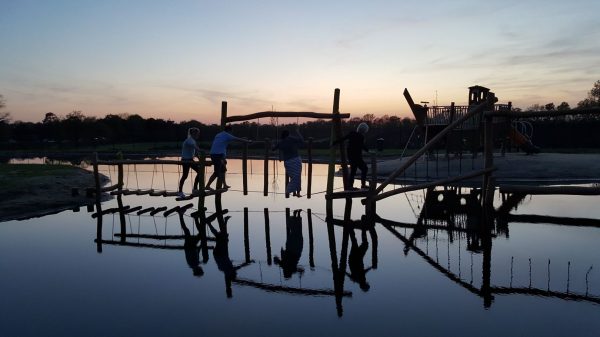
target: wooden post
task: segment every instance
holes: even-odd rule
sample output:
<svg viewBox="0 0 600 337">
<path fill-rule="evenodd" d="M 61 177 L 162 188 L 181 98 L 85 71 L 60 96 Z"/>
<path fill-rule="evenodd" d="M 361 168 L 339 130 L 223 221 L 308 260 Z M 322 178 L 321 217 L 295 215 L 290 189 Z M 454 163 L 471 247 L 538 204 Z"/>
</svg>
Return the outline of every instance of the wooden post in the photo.
<svg viewBox="0 0 600 337">
<path fill-rule="evenodd" d="M 226 101 L 222 101 L 221 110 L 221 130 L 224 130 L 225 127 L 227 122 L 227 103 Z"/>
<path fill-rule="evenodd" d="M 100 179 L 99 175 L 98 162 L 98 155 L 96 151 L 92 159 L 94 178 L 95 186 L 95 190 L 96 202 L 98 203 L 100 202 L 101 192 Z"/>
<path fill-rule="evenodd" d="M 204 190 L 205 182 L 205 161 L 206 155 L 204 151 L 201 151 L 199 155 L 198 174 L 196 178 L 197 180 L 199 192 L 198 201 L 198 210 L 202 210 L 204 208 L 205 200 L 205 188 Z"/>
<path fill-rule="evenodd" d="M 369 202 L 366 205 L 366 214 L 368 218 L 374 218 L 376 211 L 376 201 L 374 197 L 376 193 L 377 179 L 377 162 L 376 153 L 371 153 L 371 177 L 369 187 L 369 193 L 370 197 L 368 198 Z"/>
<path fill-rule="evenodd" d="M 447 137 L 446 135 L 446 157 L 448 158 L 450 155 L 451 149 L 450 147 L 451 143 L 451 139 L 450 132 Z M 455 102 L 451 102 L 450 109 L 449 124 L 453 122 L 455 115 L 455 110 L 456 110 L 455 106 Z"/>
<path fill-rule="evenodd" d="M 124 184 L 124 175 L 123 164 L 121 163 L 122 164 L 118 164 L 118 190 L 121 191 L 122 191 Z"/>
<path fill-rule="evenodd" d="M 333 112 L 334 118 L 332 119 L 333 125 L 333 130 L 335 134 L 335 139 L 338 140 L 342 138 L 342 130 L 341 121 L 339 110 L 340 89 L 336 88 L 334 92 Z M 340 157 L 341 165 L 342 169 L 343 183 L 344 189 L 347 190 L 349 186 L 346 153 L 344 150 L 344 143 L 339 141 Z"/>
<path fill-rule="evenodd" d="M 243 143 L 242 164 L 242 168 L 243 188 L 243 194 L 246 195 L 248 194 L 248 186 L 247 167 L 247 163 L 248 147 L 248 143 Z"/>
<path fill-rule="evenodd" d="M 288 188 L 287 188 L 289 183 L 290 177 L 286 171 L 284 181 L 285 194 L 285 198 L 289 198 Z"/>
<path fill-rule="evenodd" d="M 330 196 L 333 192 L 335 165 L 336 161 L 335 157 L 336 155 L 336 151 L 333 144 L 338 138 L 337 136 L 335 118 L 332 118 L 331 122 L 332 122 L 330 142 L 329 159 L 328 172 L 326 192 L 326 196 Z M 334 98 L 333 111 L 334 115 L 338 109 L 339 111 L 339 89 L 335 89 L 334 94 Z M 332 206 L 332 198 L 326 198 L 326 212 L 331 215 L 333 211 Z M 345 178 L 344 179 L 344 186 L 346 185 Z"/>
<path fill-rule="evenodd" d="M 263 194 L 264 196 L 268 196 L 268 188 L 269 170 L 268 166 L 269 162 L 269 154 L 271 146 L 270 140 L 267 137 L 265 140 L 265 146 L 264 163 L 264 167 L 263 172 L 264 170 L 264 179 Z"/>
<path fill-rule="evenodd" d="M 311 198 L 312 184 L 312 163 L 313 161 L 312 154 L 313 138 L 309 136 L 308 141 L 308 169 L 307 194 L 307 198 L 310 199 Z"/>
</svg>

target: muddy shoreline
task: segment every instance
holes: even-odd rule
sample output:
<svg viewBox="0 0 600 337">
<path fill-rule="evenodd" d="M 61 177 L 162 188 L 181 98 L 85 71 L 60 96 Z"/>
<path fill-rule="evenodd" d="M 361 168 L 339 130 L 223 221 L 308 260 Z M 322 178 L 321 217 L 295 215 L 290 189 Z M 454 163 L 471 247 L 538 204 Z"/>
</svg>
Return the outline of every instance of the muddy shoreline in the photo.
<svg viewBox="0 0 600 337">
<path fill-rule="evenodd" d="M 2 178 L 11 180 L 7 187 L 0 190 L 0 222 L 12 220 L 22 220 L 57 213 L 65 210 L 83 207 L 93 203 L 94 199 L 86 197 L 85 189 L 94 186 L 93 173 L 78 167 L 71 166 L 37 175 L 33 174 L 19 174 L 18 169 L 3 174 Z M 73 189 L 77 189 L 77 194 L 73 196 Z M 108 179 L 103 177 L 104 182 Z"/>
</svg>

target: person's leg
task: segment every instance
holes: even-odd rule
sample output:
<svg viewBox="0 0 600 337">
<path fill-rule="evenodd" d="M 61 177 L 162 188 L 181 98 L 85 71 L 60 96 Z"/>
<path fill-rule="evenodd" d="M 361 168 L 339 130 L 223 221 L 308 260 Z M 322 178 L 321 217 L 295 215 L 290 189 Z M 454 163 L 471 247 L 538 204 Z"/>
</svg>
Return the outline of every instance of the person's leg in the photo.
<svg viewBox="0 0 600 337">
<path fill-rule="evenodd" d="M 182 192 L 183 185 L 188 176 L 190 168 L 190 164 L 188 163 L 183 163 L 182 166 L 182 175 L 179 183 L 179 187 L 178 191 L 181 192 Z"/>
<path fill-rule="evenodd" d="M 225 159 L 223 159 L 222 173 L 223 179 L 223 185 L 221 185 L 225 188 L 229 188 L 232 186 L 227 185 L 226 180 L 227 164 L 227 160 Z"/>
<path fill-rule="evenodd" d="M 199 166 L 197 165 L 192 165 L 191 168 L 195 171 L 196 175 L 194 181 L 193 187 L 192 190 L 196 190 L 199 189 Z"/>
<path fill-rule="evenodd" d="M 354 181 L 357 169 L 357 163 L 353 161 L 350 161 L 350 171 L 348 179 L 348 187 L 351 189 L 353 186 Z"/>
<path fill-rule="evenodd" d="M 361 187 L 366 187 L 366 179 L 368 171 L 368 167 L 364 161 L 362 159 L 359 164 L 359 168 L 361 171 Z"/>
<path fill-rule="evenodd" d="M 212 183 L 217 177 L 217 173 L 215 172 L 213 172 L 209 178 L 209 179 L 205 187 L 205 189 L 209 189 L 211 188 L 210 186 Z"/>
<path fill-rule="evenodd" d="M 210 187 L 213 181 L 218 178 L 221 164 L 222 156 L 218 155 L 211 154 L 210 156 L 212 164 L 214 170 L 207 183 L 205 189 L 210 189 Z"/>
</svg>

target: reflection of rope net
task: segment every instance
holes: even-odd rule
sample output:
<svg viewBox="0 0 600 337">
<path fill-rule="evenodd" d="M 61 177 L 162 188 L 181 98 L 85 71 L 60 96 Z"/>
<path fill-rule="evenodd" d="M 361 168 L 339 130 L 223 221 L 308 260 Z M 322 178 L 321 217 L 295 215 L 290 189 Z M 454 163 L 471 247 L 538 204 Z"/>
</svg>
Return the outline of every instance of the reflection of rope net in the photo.
<svg viewBox="0 0 600 337">
<path fill-rule="evenodd" d="M 466 244 L 467 252 L 463 251 L 465 247 L 462 243 L 465 236 L 458 233 L 453 234 L 449 231 L 434 229 L 426 229 L 426 233 L 420 237 L 412 238 L 416 230 L 411 233 L 405 230 L 403 237 L 396 229 L 391 229 L 407 246 L 405 252 L 412 250 L 423 257 L 430 264 L 453 281 L 479 295 L 483 292 L 482 283 L 473 278 L 474 270 L 478 270 L 475 275 L 483 273 L 483 255 L 475 251 L 469 249 L 469 243 Z M 586 301 L 600 304 L 600 296 L 590 293 L 591 274 L 593 266 L 582 270 L 586 277 L 577 277 L 580 281 L 579 290 L 573 292 L 571 265 L 570 261 L 565 265 L 553 266 L 550 259 L 543 260 L 542 265 L 535 266 L 531 257 L 523 264 L 528 279 L 522 278 L 520 284 L 514 281 L 515 277 L 515 258 L 511 256 L 509 273 L 510 277 L 506 280 L 507 284 L 503 284 L 502 278 L 504 274 L 496 269 L 490 273 L 497 280 L 491 282 L 490 289 L 491 294 L 506 295 L 515 294 L 557 298 L 578 301 Z M 462 257 L 465 253 L 470 254 L 469 274 L 465 275 L 462 270 L 463 268 Z M 551 282 L 553 278 L 566 281 L 562 286 Z M 474 259 L 475 254 L 481 256 L 480 261 L 475 264 Z M 545 277 L 544 281 L 535 281 L 536 277 Z M 467 242 L 471 239 L 467 234 Z M 450 246 L 456 246 L 456 250 Z M 447 235 L 440 235 L 440 232 Z M 581 284 L 584 279 L 585 284 Z"/>
</svg>

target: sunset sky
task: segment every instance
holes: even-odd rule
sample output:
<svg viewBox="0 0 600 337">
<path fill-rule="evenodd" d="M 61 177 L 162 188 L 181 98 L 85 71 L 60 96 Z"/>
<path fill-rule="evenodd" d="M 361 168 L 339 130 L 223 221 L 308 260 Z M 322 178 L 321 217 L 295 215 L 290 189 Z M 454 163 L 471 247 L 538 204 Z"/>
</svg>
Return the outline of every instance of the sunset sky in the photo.
<svg viewBox="0 0 600 337">
<path fill-rule="evenodd" d="M 0 89 L 13 120 L 41 121 L 46 111 L 62 115 L 80 109 L 87 116 L 126 113 L 175 120 L 197 119 L 203 122 L 217 122 L 221 100 L 228 100 L 230 115 L 269 110 L 330 112 L 334 88 L 341 88 L 340 110 L 359 117 L 366 113 L 411 116 L 402 94 L 406 86 L 417 101 L 434 101 L 437 93 L 438 104 L 464 104 L 467 99 L 467 87 L 477 84 L 491 88 L 502 102 L 511 101 L 518 107 L 566 101 L 573 106 L 585 97 L 595 81 L 600 79 L 600 2 L 577 0 L 398 1 L 131 1 L 94 0 L 52 1 L 2 0 L 0 9 Z"/>
</svg>

